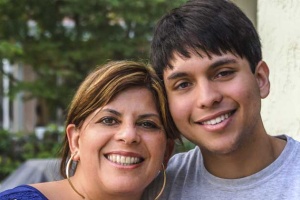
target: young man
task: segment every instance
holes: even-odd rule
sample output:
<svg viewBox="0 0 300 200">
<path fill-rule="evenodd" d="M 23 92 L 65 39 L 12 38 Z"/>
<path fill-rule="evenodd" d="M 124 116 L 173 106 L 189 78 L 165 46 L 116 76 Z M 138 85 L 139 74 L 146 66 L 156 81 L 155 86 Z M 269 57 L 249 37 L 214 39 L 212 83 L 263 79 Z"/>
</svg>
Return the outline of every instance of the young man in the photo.
<svg viewBox="0 0 300 200">
<path fill-rule="evenodd" d="M 224 199 L 237 200 L 262 199 L 281 200 L 285 199 L 292 200 L 300 199 L 300 143 L 285 135 L 275 137 L 268 135 L 264 127 L 261 116 L 261 99 L 268 96 L 270 87 L 268 66 L 262 59 L 261 46 L 258 34 L 250 21 L 238 7 L 226 0 L 192 0 L 164 16 L 158 23 L 155 31 L 151 49 L 151 63 L 164 82 L 172 116 L 177 127 L 185 137 L 198 146 L 193 150 L 173 156 L 168 164 L 166 187 L 161 199 L 177 200 L 182 199 L 220 200 Z M 144 194 L 144 199 L 152 199 L 160 189 L 163 179 L 161 174 L 156 182 L 152 184 Z"/>
</svg>

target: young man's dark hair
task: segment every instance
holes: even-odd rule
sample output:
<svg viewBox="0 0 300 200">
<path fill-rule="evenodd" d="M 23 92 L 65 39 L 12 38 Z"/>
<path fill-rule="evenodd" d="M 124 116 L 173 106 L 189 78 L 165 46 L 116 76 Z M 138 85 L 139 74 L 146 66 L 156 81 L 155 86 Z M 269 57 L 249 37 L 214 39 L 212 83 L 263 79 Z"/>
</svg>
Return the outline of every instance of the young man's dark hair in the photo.
<svg viewBox="0 0 300 200">
<path fill-rule="evenodd" d="M 261 46 L 258 34 L 250 21 L 236 5 L 227 0 L 191 0 L 162 17 L 157 24 L 151 48 L 151 63 L 162 80 L 166 90 L 170 112 L 178 130 L 189 140 L 196 144 L 196 147 L 188 152 L 177 154 L 171 158 L 166 171 L 167 175 L 166 188 L 160 199 L 181 200 L 191 199 L 212 200 L 238 200 L 261 199 L 300 200 L 300 143 L 287 135 L 271 136 L 265 130 L 261 115 L 261 99 L 268 97 L 270 86 L 268 65 L 262 59 Z M 163 183 L 163 176 L 159 175 L 157 179 L 149 186 L 144 194 L 143 199 L 153 199 Z"/>
<path fill-rule="evenodd" d="M 225 52 L 230 52 L 246 58 L 250 63 L 252 72 L 254 72 L 256 66 L 262 58 L 260 39 L 252 23 L 236 5 L 230 2 L 222 0 L 191 0 L 181 7 L 173 9 L 160 20 L 155 28 L 153 40 L 151 46 L 151 53 L 150 58 L 153 66 L 160 76 L 166 66 L 172 67 L 170 62 L 173 58 L 174 51 L 184 57 L 189 58 L 192 51 L 200 54 L 199 49 L 208 55 L 213 54 L 219 55 Z"/>
</svg>

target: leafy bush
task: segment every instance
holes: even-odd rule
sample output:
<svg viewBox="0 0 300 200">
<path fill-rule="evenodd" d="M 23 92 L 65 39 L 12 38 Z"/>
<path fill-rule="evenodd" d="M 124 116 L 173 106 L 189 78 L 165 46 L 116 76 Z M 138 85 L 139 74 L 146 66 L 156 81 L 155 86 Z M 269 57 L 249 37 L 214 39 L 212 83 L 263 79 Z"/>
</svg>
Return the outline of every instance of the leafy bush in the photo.
<svg viewBox="0 0 300 200">
<path fill-rule="evenodd" d="M 194 148 L 196 145 L 191 142 L 182 136 L 182 138 L 183 144 L 177 143 L 176 142 L 174 154 L 175 153 L 185 152 L 190 150 Z"/>
<path fill-rule="evenodd" d="M 30 134 L 18 133 L 12 133 L 2 129 L 0 129 L 0 166 L 0 182 L 18 167 L 25 161 L 32 158 L 48 158 L 59 157 L 58 153 L 62 140 L 64 132 L 57 126 L 52 124 L 48 126 L 47 125 L 45 133 L 42 139 L 39 139 L 34 133 Z M 184 138 L 183 139 L 183 144 L 176 144 L 175 149 L 175 153 L 184 152 L 189 150 L 195 147 L 195 145 Z"/>
<path fill-rule="evenodd" d="M 30 134 L 12 133 L 2 129 L 0 129 L 0 167 L 0 181 L 1 181 L 12 172 L 21 164 L 25 161 L 32 158 L 49 158 L 58 157 L 58 152 L 62 141 L 61 140 L 63 132 L 58 127 L 54 125 L 49 125 L 46 129 L 43 139 L 38 139 L 34 133 Z"/>
</svg>

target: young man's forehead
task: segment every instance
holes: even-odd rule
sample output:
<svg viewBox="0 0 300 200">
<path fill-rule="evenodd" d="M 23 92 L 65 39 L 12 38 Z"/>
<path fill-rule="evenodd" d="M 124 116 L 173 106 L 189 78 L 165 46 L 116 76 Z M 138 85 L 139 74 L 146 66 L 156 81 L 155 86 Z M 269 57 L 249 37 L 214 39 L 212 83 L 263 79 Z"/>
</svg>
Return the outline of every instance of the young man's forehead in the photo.
<svg viewBox="0 0 300 200">
<path fill-rule="evenodd" d="M 176 68 L 180 68 L 183 69 L 182 66 L 185 66 L 194 65 L 196 61 L 198 66 L 206 66 L 210 68 L 208 69 L 212 69 L 229 64 L 239 63 L 241 64 L 246 62 L 248 67 L 250 67 L 249 61 L 244 57 L 240 57 L 239 55 L 228 52 L 220 54 L 212 54 L 214 53 L 209 54 L 209 55 L 204 52 L 203 52 L 199 54 L 194 52 L 195 53 L 191 53 L 189 57 L 183 56 L 182 54 L 178 53 L 174 53 L 172 60 L 170 60 L 168 65 L 164 67 L 163 74 L 163 78 L 168 70 L 168 72 L 176 70 Z"/>
<path fill-rule="evenodd" d="M 173 69 L 174 65 L 178 59 L 185 60 L 185 61 L 189 59 L 193 56 L 194 56 L 198 57 L 202 59 L 207 58 L 211 60 L 215 57 L 220 57 L 225 55 L 229 55 L 236 58 L 241 59 L 242 59 L 242 57 L 232 51 L 228 51 L 224 52 L 222 51 L 214 53 L 215 52 L 208 52 L 198 49 L 200 50 L 188 50 L 188 55 L 184 55 L 181 53 L 177 51 L 174 51 L 168 61 L 168 65 L 164 67 Z"/>
</svg>

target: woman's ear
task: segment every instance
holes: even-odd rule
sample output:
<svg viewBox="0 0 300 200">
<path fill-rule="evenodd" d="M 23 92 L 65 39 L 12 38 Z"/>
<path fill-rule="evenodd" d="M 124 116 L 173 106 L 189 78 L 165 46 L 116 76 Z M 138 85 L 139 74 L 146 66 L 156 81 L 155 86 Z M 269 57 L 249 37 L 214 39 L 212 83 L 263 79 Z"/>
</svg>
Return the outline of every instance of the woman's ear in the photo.
<svg viewBox="0 0 300 200">
<path fill-rule="evenodd" d="M 80 139 L 79 129 L 73 124 L 69 124 L 66 128 L 66 133 L 68 138 L 70 151 L 72 155 L 73 154 L 76 153 L 76 154 L 73 159 L 75 160 L 79 160 L 80 158 L 80 152 L 79 137 Z"/>
<path fill-rule="evenodd" d="M 164 159 L 163 163 L 166 169 L 169 160 L 173 154 L 174 150 L 175 143 L 173 139 L 167 139 L 166 151 L 165 152 Z"/>
<path fill-rule="evenodd" d="M 267 65 L 264 61 L 260 61 L 257 66 L 255 70 L 255 76 L 259 87 L 260 93 L 261 98 L 266 98 L 268 95 L 270 91 L 269 71 L 269 69 Z"/>
</svg>

